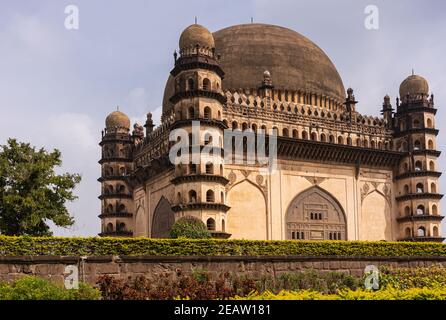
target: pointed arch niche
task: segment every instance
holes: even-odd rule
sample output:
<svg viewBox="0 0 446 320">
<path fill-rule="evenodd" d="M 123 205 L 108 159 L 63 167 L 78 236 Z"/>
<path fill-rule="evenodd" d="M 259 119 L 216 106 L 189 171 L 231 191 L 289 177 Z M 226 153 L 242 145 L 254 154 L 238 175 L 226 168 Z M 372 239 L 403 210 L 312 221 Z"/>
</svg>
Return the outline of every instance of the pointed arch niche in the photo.
<svg viewBox="0 0 446 320">
<path fill-rule="evenodd" d="M 362 202 L 361 210 L 360 233 L 360 240 L 372 241 L 392 240 L 391 221 L 391 209 L 388 201 L 384 195 L 380 192 L 376 190 L 367 195 Z"/>
<path fill-rule="evenodd" d="M 287 210 L 285 221 L 285 237 L 289 240 L 347 240 L 347 234 L 346 216 L 339 202 L 329 193 L 318 186 L 314 186 L 304 191 L 294 198 Z"/>
<path fill-rule="evenodd" d="M 151 236 L 153 238 L 170 238 L 170 232 L 171 228 L 175 221 L 174 213 L 171 209 L 171 205 L 169 201 L 163 196 L 158 203 L 154 212 L 152 225 Z"/>
</svg>

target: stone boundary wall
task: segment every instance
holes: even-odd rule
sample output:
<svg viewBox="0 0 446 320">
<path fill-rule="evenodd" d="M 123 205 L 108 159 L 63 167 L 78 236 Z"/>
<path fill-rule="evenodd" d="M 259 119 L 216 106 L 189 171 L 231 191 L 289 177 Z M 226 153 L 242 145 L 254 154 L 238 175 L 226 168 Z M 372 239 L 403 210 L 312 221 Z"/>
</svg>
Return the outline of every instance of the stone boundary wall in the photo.
<svg viewBox="0 0 446 320">
<path fill-rule="evenodd" d="M 148 256 L 112 256 L 90 257 L 28 256 L 12 257 L 0 256 L 0 280 L 12 280 L 23 275 L 33 275 L 53 280 L 63 284 L 65 267 L 71 265 L 79 266 L 79 279 L 94 285 L 99 277 L 106 274 L 124 279 L 137 276 L 145 276 L 149 278 L 154 278 L 161 274 L 170 274 L 175 275 L 178 270 L 187 273 L 193 270 L 202 270 L 215 275 L 226 272 L 249 275 L 253 277 L 259 277 L 263 275 L 275 276 L 281 273 L 287 273 L 299 271 L 306 269 L 312 269 L 323 272 L 335 271 L 347 273 L 356 276 L 362 276 L 366 265 L 401 267 L 428 267 L 432 265 L 441 265 L 446 268 L 446 257 L 352 257 L 330 256 L 220 256 L 208 257 L 192 256 L 170 257 Z"/>
</svg>

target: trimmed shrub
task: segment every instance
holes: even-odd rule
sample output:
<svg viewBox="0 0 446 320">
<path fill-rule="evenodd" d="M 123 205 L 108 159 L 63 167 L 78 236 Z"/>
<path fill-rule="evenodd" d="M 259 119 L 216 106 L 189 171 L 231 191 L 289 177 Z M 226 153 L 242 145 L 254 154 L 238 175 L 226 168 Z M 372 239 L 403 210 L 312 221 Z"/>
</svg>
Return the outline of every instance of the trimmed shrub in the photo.
<svg viewBox="0 0 446 320">
<path fill-rule="evenodd" d="M 49 237 L 14 237 L 0 236 L 0 256 L 88 256 L 121 255 L 137 256 L 141 255 L 160 256 L 290 256 L 339 256 L 362 257 L 392 257 L 396 256 L 403 257 L 413 256 L 436 257 L 446 257 L 446 245 L 437 243 L 389 242 L 331 241 L 262 241 L 205 239 L 201 240 L 187 239 L 159 239 L 137 238 L 71 238 Z"/>
<path fill-rule="evenodd" d="M 415 288 L 403 290 L 400 290 L 392 288 L 387 288 L 376 291 L 370 291 L 362 289 L 353 291 L 351 290 L 345 290 L 341 291 L 337 294 L 326 295 L 312 290 L 290 291 L 282 291 L 277 294 L 272 293 L 268 291 L 261 293 L 252 293 L 245 297 L 235 297 L 234 300 L 446 300 L 446 288 L 436 288 L 432 289 L 428 288 Z"/>
<path fill-rule="evenodd" d="M 30 277 L 26 276 L 16 280 L 12 283 L 0 282 L 0 300 L 98 300 L 100 297 L 100 292 L 96 289 L 86 284 L 82 283 L 79 284 L 79 289 L 75 290 L 69 290 L 55 284 L 47 280 L 35 277 Z"/>
<path fill-rule="evenodd" d="M 439 288 L 443 287 L 446 288 L 446 269 L 440 265 L 434 265 L 430 267 L 408 268 L 393 268 L 385 266 L 380 268 L 380 278 L 379 282 L 381 287 L 391 287 L 402 290 L 412 288 Z"/>
<path fill-rule="evenodd" d="M 188 216 L 181 218 L 174 223 L 170 232 L 171 238 L 175 239 L 179 238 L 194 239 L 207 239 L 211 237 L 211 235 L 206 226 L 202 221 L 194 217 Z"/>
</svg>

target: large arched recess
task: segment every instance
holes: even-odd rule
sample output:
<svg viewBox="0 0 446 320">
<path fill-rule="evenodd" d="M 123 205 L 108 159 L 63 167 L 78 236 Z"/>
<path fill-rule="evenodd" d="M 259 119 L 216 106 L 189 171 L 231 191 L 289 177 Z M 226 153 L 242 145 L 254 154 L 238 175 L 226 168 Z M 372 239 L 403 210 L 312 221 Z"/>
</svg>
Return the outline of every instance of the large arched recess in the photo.
<svg viewBox="0 0 446 320">
<path fill-rule="evenodd" d="M 232 239 L 267 240 L 267 224 L 266 201 L 264 195 L 258 187 L 248 180 L 244 180 L 230 189 L 227 198 L 227 203 L 232 208 L 228 211 L 227 222 L 227 232 L 231 234 Z"/>
<path fill-rule="evenodd" d="M 293 199 L 287 210 L 285 218 L 285 238 L 291 240 L 347 240 L 347 225 L 346 216 L 342 207 L 335 197 L 318 186 L 314 186 L 302 192 Z"/>
<path fill-rule="evenodd" d="M 164 197 L 162 197 L 157 205 L 153 216 L 151 238 L 170 238 L 170 232 L 171 228 L 175 221 L 174 213 L 171 209 L 171 205 L 169 201 Z"/>
<path fill-rule="evenodd" d="M 391 221 L 391 212 L 389 203 L 381 193 L 375 191 L 366 196 L 366 197 L 362 203 L 361 218 L 360 239 L 369 241 L 392 240 Z"/>
</svg>

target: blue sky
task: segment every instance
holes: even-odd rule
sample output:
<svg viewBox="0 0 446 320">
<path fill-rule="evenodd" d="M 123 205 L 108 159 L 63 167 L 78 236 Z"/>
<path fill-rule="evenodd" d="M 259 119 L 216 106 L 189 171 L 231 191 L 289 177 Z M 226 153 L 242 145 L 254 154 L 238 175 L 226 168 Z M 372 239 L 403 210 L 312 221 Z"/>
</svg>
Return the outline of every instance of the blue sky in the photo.
<svg viewBox="0 0 446 320">
<path fill-rule="evenodd" d="M 437 126 L 442 130 L 442 121 L 446 120 L 442 107 L 446 102 L 445 78 L 446 70 L 446 43 L 444 39 L 446 32 L 446 2 L 431 0 L 364 1 L 360 0 L 315 0 L 311 1 L 275 0 L 175 1 L 109 0 L 65 1 L 57 0 L 23 1 L 5 1 L 0 2 L 0 145 L 10 136 L 48 149 L 59 148 L 65 157 L 62 170 L 82 173 L 84 179 L 76 191 L 80 199 L 69 206 L 77 222 L 73 228 L 66 230 L 55 229 L 57 235 L 96 235 L 100 228 L 99 219 L 100 203 L 97 198 L 101 188 L 96 180 L 100 172 L 97 162 L 100 155 L 98 144 L 106 115 L 119 105 L 133 120 L 142 119 L 149 110 L 159 119 L 164 86 L 173 62 L 173 54 L 182 30 L 194 22 L 194 18 L 213 31 L 232 25 L 250 22 L 252 16 L 255 22 L 276 24 L 291 28 L 310 38 L 326 52 L 336 66 L 346 87 L 352 86 L 359 103 L 357 107 L 362 114 L 378 115 L 384 94 L 389 94 L 394 102 L 401 82 L 413 69 L 428 79 L 438 107 Z M 373 31 L 364 28 L 364 8 L 372 3 L 380 9 L 380 29 Z M 65 7 L 70 4 L 78 5 L 80 17 L 80 30 L 69 31 L 64 28 Z M 446 132 L 441 132 L 438 143 L 440 150 L 444 150 Z M 446 157 L 439 163 L 443 170 Z"/>
</svg>

